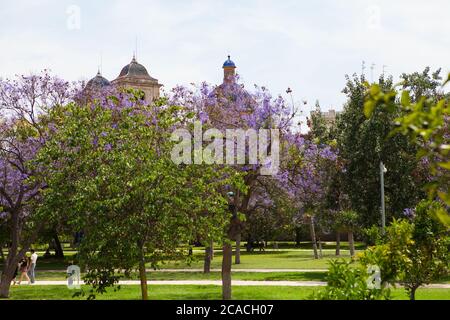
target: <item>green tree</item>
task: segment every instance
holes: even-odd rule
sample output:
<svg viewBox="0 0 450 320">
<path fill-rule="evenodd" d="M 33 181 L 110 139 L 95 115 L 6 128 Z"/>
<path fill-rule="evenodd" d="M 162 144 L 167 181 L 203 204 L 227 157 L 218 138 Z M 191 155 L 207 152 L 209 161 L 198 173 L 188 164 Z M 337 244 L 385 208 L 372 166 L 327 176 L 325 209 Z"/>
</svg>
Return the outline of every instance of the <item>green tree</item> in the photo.
<svg viewBox="0 0 450 320">
<path fill-rule="evenodd" d="M 393 121 L 399 113 L 393 114 L 377 111 L 369 120 L 365 117 L 363 109 L 366 93 L 365 80 L 364 76 L 358 77 L 356 75 L 352 78 L 347 77 L 347 84 L 343 92 L 347 95 L 348 100 L 338 122 L 338 144 L 339 154 L 344 167 L 342 181 L 343 192 L 348 195 L 351 209 L 357 211 L 360 216 L 360 223 L 364 226 L 369 226 L 380 223 L 380 190 L 379 167 L 381 160 L 389 170 L 385 178 L 385 187 L 388 218 L 400 213 L 406 208 L 413 206 L 423 197 L 421 189 L 424 179 L 416 158 L 416 147 L 404 137 L 400 136 L 390 137 L 389 133 L 395 128 Z M 392 79 L 381 76 L 377 85 L 382 90 L 387 91 L 392 88 Z"/>
<path fill-rule="evenodd" d="M 348 210 L 344 210 L 337 213 L 334 224 L 336 229 L 340 232 L 347 232 L 348 236 L 348 239 L 350 254 L 354 258 L 355 254 L 354 234 L 358 227 L 358 214 L 354 211 Z"/>
<path fill-rule="evenodd" d="M 417 158 L 428 164 L 430 176 L 426 189 L 431 200 L 437 196 L 448 205 L 450 205 L 450 162 L 448 157 L 450 150 L 449 119 L 450 115 L 450 94 L 443 92 L 443 88 L 450 80 L 450 74 L 442 86 L 438 86 L 439 74 L 437 70 L 430 79 L 427 69 L 422 75 L 403 76 L 404 82 L 401 84 L 404 90 L 400 93 L 393 89 L 386 91 L 376 84 L 368 86 L 364 107 L 364 112 L 368 118 L 372 118 L 375 113 L 381 113 L 397 115 L 391 122 L 396 127 L 391 130 L 390 135 L 395 137 L 399 133 L 409 138 L 410 142 L 418 147 Z M 444 210 L 440 210 L 435 213 L 446 225 L 450 227 L 450 217 Z M 435 94 L 429 97 L 430 91 Z"/>
<path fill-rule="evenodd" d="M 328 124 L 324 117 L 318 100 L 317 102 L 316 100 L 315 109 L 312 113 L 311 111 L 311 116 L 308 120 L 308 125 L 310 130 L 307 135 L 317 144 L 325 144 L 335 146 L 336 142 L 336 137 L 337 133 L 336 122 L 329 122 Z"/>
<path fill-rule="evenodd" d="M 147 300 L 146 264 L 156 269 L 161 262 L 181 256 L 180 246 L 194 240 L 198 235 L 211 239 L 221 239 L 230 218 L 226 198 L 223 194 L 223 187 L 234 183 L 240 176 L 224 169 L 174 164 L 170 156 L 174 143 L 170 138 L 172 130 L 181 124 L 191 122 L 192 114 L 186 113 L 181 107 L 167 106 L 164 100 L 149 106 L 142 103 L 139 92 L 131 91 L 111 96 L 83 105 L 73 103 L 52 113 L 53 121 L 58 124 L 56 132 L 41 151 L 36 165 L 48 167 L 48 173 L 41 177 L 48 186 L 44 194 L 44 204 L 40 207 L 41 212 L 53 213 L 58 218 L 65 217 L 76 232 L 82 229 L 84 236 L 79 247 L 78 262 L 87 272 L 84 280 L 93 286 L 90 297 L 115 284 L 124 271 L 126 275 L 137 268 L 140 274 L 142 298 Z"/>
<path fill-rule="evenodd" d="M 416 291 L 419 287 L 437 280 L 448 274 L 449 269 L 450 257 L 448 249 L 450 244 L 450 240 L 448 232 L 445 227 L 432 213 L 443 206 L 437 202 L 422 201 L 416 208 L 412 222 L 405 220 L 399 221 L 395 221 L 387 229 L 387 235 L 382 244 L 370 248 L 365 252 L 361 254 L 360 261 L 365 265 L 376 265 L 380 267 L 382 279 L 384 283 L 396 284 L 398 282 L 404 286 L 412 301 L 414 300 Z"/>
</svg>

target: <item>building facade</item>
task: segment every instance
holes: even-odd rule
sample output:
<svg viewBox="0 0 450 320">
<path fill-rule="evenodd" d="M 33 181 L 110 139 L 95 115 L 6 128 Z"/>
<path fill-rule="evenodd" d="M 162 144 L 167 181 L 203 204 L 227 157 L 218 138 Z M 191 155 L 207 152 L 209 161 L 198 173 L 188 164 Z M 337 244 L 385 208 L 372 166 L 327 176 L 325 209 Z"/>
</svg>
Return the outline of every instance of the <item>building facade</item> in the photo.
<svg viewBox="0 0 450 320">
<path fill-rule="evenodd" d="M 88 93 L 113 85 L 118 88 L 130 88 L 142 90 L 144 93 L 144 99 L 149 103 L 160 97 L 160 89 L 163 85 L 158 82 L 158 80 L 150 76 L 146 68 L 136 60 L 134 55 L 130 63 L 123 67 L 118 77 L 110 82 L 100 74 L 100 70 L 95 77 L 88 81 L 84 90 Z"/>
<path fill-rule="evenodd" d="M 113 86 L 117 88 L 130 88 L 142 90 L 144 93 L 144 99 L 149 103 L 160 97 L 160 89 L 162 86 L 157 79 L 151 77 L 146 68 L 136 60 L 134 55 L 131 62 L 123 67 L 117 78 L 111 81 L 103 77 L 99 70 L 96 76 L 88 81 L 84 89 L 85 93 L 92 93 L 109 86 Z M 226 86 L 235 86 L 236 66 L 235 64 L 228 55 L 228 59 L 223 63 L 224 77 L 223 83 L 218 88 L 219 91 L 223 90 Z"/>
</svg>

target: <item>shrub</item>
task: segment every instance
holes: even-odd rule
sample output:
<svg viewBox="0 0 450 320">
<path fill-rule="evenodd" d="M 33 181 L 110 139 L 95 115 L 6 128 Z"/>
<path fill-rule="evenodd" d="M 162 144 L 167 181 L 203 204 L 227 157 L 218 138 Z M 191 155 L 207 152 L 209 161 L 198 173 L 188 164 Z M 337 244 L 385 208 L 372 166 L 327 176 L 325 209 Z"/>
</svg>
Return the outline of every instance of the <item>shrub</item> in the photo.
<svg viewBox="0 0 450 320">
<path fill-rule="evenodd" d="M 330 262 L 330 265 L 327 277 L 327 287 L 312 295 L 311 298 L 317 300 L 377 300 L 390 299 L 390 292 L 389 288 L 381 286 L 379 289 L 370 287 L 369 274 L 366 268 L 360 265 L 352 266 L 351 263 L 344 260 L 336 260 Z"/>
</svg>

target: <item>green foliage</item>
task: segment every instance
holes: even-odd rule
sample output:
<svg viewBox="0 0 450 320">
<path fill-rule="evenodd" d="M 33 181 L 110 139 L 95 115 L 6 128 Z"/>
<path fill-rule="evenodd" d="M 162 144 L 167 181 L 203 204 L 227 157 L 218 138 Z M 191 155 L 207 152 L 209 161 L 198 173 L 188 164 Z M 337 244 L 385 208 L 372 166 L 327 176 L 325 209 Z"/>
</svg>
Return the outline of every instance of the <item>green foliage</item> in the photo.
<svg viewBox="0 0 450 320">
<path fill-rule="evenodd" d="M 362 229 L 362 236 L 366 244 L 372 246 L 379 243 L 382 239 L 382 235 L 378 226 L 374 225 L 370 227 Z"/>
<path fill-rule="evenodd" d="M 437 202 L 423 201 L 417 206 L 414 219 L 412 223 L 406 220 L 399 221 L 395 221 L 387 228 L 384 243 L 370 248 L 360 255 L 360 262 L 365 265 L 376 265 L 380 267 L 383 283 L 387 283 L 394 284 L 398 282 L 405 286 L 406 290 L 413 300 L 415 297 L 415 291 L 421 286 L 435 281 L 448 274 L 450 259 L 449 251 L 450 239 L 445 227 L 433 214 L 434 211 L 442 209 L 442 205 Z"/>
<path fill-rule="evenodd" d="M 39 210 L 41 214 L 67 220 L 73 231 L 83 231 L 84 235 L 79 248 L 79 262 L 81 267 L 87 268 L 86 281 L 94 286 L 96 293 L 103 293 L 106 287 L 113 285 L 119 278 L 115 270 L 122 270 L 126 273 L 147 262 L 156 269 L 162 261 L 180 257 L 184 252 L 179 249 L 182 245 L 199 238 L 220 240 L 230 217 L 227 200 L 222 191 L 225 186 L 242 185 L 241 175 L 229 169 L 210 166 L 189 166 L 177 165 L 171 160 L 170 153 L 174 143 L 170 138 L 173 128 L 189 118 L 179 107 L 165 107 L 165 100 L 150 106 L 140 104 L 139 96 L 129 98 L 136 103 L 129 107 L 124 107 L 116 96 L 108 97 L 109 103 L 119 105 L 112 109 L 96 103 L 86 106 L 73 103 L 54 111 L 52 117 L 59 128 L 40 152 L 36 166 L 47 166 L 46 174 L 40 177 L 48 186 L 44 192 L 44 202 Z"/>
<path fill-rule="evenodd" d="M 399 116 L 399 112 L 389 113 L 379 111 L 373 103 L 365 104 L 365 98 L 367 94 L 366 81 L 363 76 L 359 77 L 347 78 L 347 85 L 343 92 L 347 95 L 348 99 L 343 112 L 340 116 L 337 125 L 339 134 L 337 138 L 339 153 L 344 169 L 342 175 L 342 192 L 348 195 L 350 208 L 358 212 L 362 227 L 368 227 L 375 224 L 380 225 L 380 178 L 379 165 L 381 160 L 388 169 L 385 179 L 386 213 L 388 221 L 395 217 L 399 217 L 404 208 L 413 207 L 424 195 L 422 189 L 425 179 L 425 173 L 416 157 L 417 147 L 402 136 L 390 136 L 390 132 L 394 129 L 394 119 Z M 377 84 L 371 85 L 370 94 L 384 101 L 394 101 L 395 97 L 386 93 L 392 90 L 392 79 L 381 76 Z M 365 114 L 371 113 L 372 117 L 366 118 Z"/>
<path fill-rule="evenodd" d="M 409 222 L 405 220 L 394 220 L 390 226 L 386 228 L 386 232 L 383 243 L 369 248 L 359 255 L 359 260 L 364 266 L 375 265 L 379 267 L 381 271 L 382 282 L 385 283 L 395 284 L 399 280 L 402 269 L 409 259 L 407 252 L 409 247 L 413 244 L 412 235 L 413 225 Z"/>
<path fill-rule="evenodd" d="M 318 101 L 316 101 L 315 110 L 311 113 L 311 117 L 308 122 L 310 130 L 308 134 L 310 135 L 313 141 L 317 144 L 325 144 L 334 146 L 336 143 L 336 128 L 335 123 L 327 123 L 323 115 Z"/>
<path fill-rule="evenodd" d="M 448 275 L 450 264 L 450 256 L 449 252 L 450 244 L 450 239 L 449 234 L 444 226 L 440 221 L 436 219 L 434 212 L 444 209 L 439 202 L 423 201 L 416 207 L 416 216 L 414 219 L 414 229 L 412 233 L 412 237 L 414 244 L 410 250 L 410 257 L 411 261 L 405 266 L 405 272 L 402 281 L 406 288 L 408 293 L 414 295 L 416 289 L 423 284 L 428 284 L 445 276 Z"/>
<path fill-rule="evenodd" d="M 330 261 L 330 265 L 327 276 L 327 287 L 313 294 L 310 298 L 317 300 L 381 300 L 390 299 L 390 290 L 383 286 L 379 289 L 369 287 L 368 282 L 369 275 L 366 269 L 360 266 L 354 266 L 349 262 L 341 260 Z"/>
<path fill-rule="evenodd" d="M 373 118 L 377 112 L 397 115 L 392 122 L 396 127 L 391 130 L 390 137 L 400 134 L 408 137 L 410 142 L 418 146 L 417 158 L 426 160 L 429 164 L 432 180 L 427 186 L 430 199 L 438 195 L 446 204 L 450 206 L 450 163 L 449 158 L 450 146 L 448 126 L 450 114 L 450 95 L 437 90 L 446 84 L 448 80 L 440 87 L 439 82 L 439 69 L 430 78 L 428 68 L 421 74 L 403 75 L 402 88 L 405 90 L 398 92 L 395 88 L 383 92 L 375 85 L 368 86 L 367 96 L 365 101 L 364 108 L 367 117 Z M 437 215 L 443 222 L 450 226 L 450 218 L 441 212 Z M 395 99 L 399 95 L 400 104 Z"/>
<path fill-rule="evenodd" d="M 357 212 L 350 210 L 345 210 L 338 212 L 335 222 L 336 228 L 337 230 L 346 231 L 355 231 L 358 226 L 358 220 L 359 218 Z"/>
</svg>

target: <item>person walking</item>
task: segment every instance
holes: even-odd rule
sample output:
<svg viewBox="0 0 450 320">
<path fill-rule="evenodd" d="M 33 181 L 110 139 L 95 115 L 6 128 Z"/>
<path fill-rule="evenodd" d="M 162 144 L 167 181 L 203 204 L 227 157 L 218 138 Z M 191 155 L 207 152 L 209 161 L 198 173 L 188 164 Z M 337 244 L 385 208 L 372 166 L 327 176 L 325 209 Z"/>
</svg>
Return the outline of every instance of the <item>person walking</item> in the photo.
<svg viewBox="0 0 450 320">
<path fill-rule="evenodd" d="M 20 277 L 18 282 L 19 286 L 24 277 L 30 284 L 30 279 L 28 276 L 27 271 L 28 273 L 29 263 L 30 259 L 28 258 L 26 259 L 24 258 L 20 260 L 19 265 Z"/>
<path fill-rule="evenodd" d="M 28 272 L 31 283 L 32 285 L 35 281 L 35 269 L 38 256 L 34 249 L 31 250 L 30 264 Z"/>
</svg>

